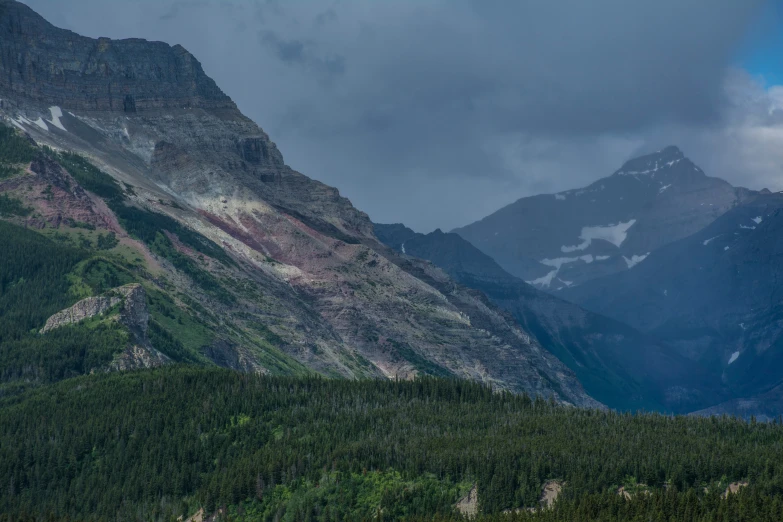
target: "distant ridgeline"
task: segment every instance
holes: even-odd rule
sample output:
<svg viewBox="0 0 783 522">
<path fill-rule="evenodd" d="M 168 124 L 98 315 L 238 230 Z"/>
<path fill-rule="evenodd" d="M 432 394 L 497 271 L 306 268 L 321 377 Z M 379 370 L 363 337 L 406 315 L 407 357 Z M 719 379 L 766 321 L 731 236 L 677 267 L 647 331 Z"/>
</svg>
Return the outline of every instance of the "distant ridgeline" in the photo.
<svg viewBox="0 0 783 522">
<path fill-rule="evenodd" d="M 493 392 L 486 386 L 466 381 L 429 378 L 413 381 L 355 381 L 300 377 L 260 377 L 218 369 L 170 366 L 154 370 L 94 375 L 67 380 L 0 403 L 0 514 L 0 520 L 172 520 L 202 511 L 207 515 L 222 513 L 223 520 L 421 520 L 458 518 L 455 504 L 475 486 L 482 520 L 574 521 L 579 520 L 783 520 L 782 425 L 720 418 L 694 418 L 620 414 L 564 407 L 522 395 Z M 527 510 L 538 506 L 544 484 L 560 484 L 562 491 L 551 509 Z M 504 510 L 521 510 L 511 518 Z"/>
</svg>

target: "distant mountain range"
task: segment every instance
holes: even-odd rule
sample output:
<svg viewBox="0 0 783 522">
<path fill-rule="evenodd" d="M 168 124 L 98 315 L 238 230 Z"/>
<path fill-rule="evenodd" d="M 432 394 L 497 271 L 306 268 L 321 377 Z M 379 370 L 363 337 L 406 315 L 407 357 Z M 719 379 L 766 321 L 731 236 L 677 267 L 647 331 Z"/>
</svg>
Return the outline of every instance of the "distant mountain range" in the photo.
<svg viewBox="0 0 783 522">
<path fill-rule="evenodd" d="M 736 401 L 710 410 L 774 416 L 783 409 L 779 391 L 783 378 L 783 195 L 765 193 L 756 196 L 726 213 L 697 233 L 652 252 L 646 261 L 627 271 L 591 281 L 563 292 L 562 296 L 597 312 L 608 315 L 664 340 L 681 354 L 713 373 L 734 398 L 745 400 L 744 407 Z"/>
<path fill-rule="evenodd" d="M 577 374 L 590 393 L 612 407 L 644 407 L 674 411 L 695 411 L 703 414 L 726 413 L 770 419 L 783 412 L 783 284 L 783 195 L 732 187 L 729 183 L 706 175 L 673 146 L 630 161 L 612 175 L 579 190 L 525 198 L 453 234 L 418 234 L 399 225 L 375 225 L 377 237 L 398 251 L 432 261 L 460 283 L 484 292 L 494 303 L 508 311 Z"/>
<path fill-rule="evenodd" d="M 380 240 L 401 252 L 430 261 L 447 273 L 457 282 L 486 294 L 497 305 L 506 310 L 547 349 L 556 355 L 573 370 L 591 395 L 611 407 L 625 410 L 648 409 L 687 412 L 713 404 L 714 397 L 720 394 L 719 386 L 694 362 L 678 354 L 671 347 L 620 322 L 592 312 L 539 290 L 506 272 L 491 258 L 456 234 L 437 231 L 426 235 L 417 233 L 401 225 L 387 225 L 375 224 L 375 233 Z"/>
<path fill-rule="evenodd" d="M 629 161 L 611 176 L 601 179 L 582 189 L 571 190 L 552 195 L 540 195 L 521 199 L 479 221 L 454 231 L 497 261 L 507 271 L 541 289 L 554 292 L 603 276 L 623 271 L 638 264 L 655 249 L 697 232 L 724 213 L 745 201 L 754 194 L 751 190 L 733 187 L 723 180 L 709 177 L 676 147 L 667 148 Z"/>
</svg>

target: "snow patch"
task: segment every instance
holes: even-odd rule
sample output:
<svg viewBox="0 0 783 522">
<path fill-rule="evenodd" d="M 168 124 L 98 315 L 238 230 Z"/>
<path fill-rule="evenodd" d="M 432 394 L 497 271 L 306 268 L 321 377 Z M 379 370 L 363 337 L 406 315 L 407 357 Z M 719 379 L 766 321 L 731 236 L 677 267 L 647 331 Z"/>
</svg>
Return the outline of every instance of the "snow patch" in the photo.
<svg viewBox="0 0 783 522">
<path fill-rule="evenodd" d="M 724 251 L 728 251 L 730 248 L 729 246 L 725 246 L 724 249 Z"/>
<path fill-rule="evenodd" d="M 403 254 L 406 254 L 405 244 L 403 243 L 401 246 L 401 250 Z"/>
<path fill-rule="evenodd" d="M 704 241 L 703 240 L 703 245 L 706 246 L 711 242 L 721 236 L 715 236 L 713 237 L 708 239 Z"/>
<path fill-rule="evenodd" d="M 562 194 L 555 194 L 555 199 L 559 201 L 563 201 L 566 200 L 566 196 Z"/>
<path fill-rule="evenodd" d="M 636 223 L 636 218 L 629 221 L 603 226 L 597 226 L 583 227 L 579 237 L 583 242 L 574 246 L 562 246 L 560 250 L 564 253 L 568 253 L 580 250 L 584 250 L 592 244 L 592 241 L 598 239 L 607 241 L 618 247 L 621 246 L 627 237 L 628 230 Z"/>
<path fill-rule="evenodd" d="M 758 216 L 754 218 L 753 219 L 753 220 L 757 225 L 761 223 L 763 220 L 762 216 Z"/>
<path fill-rule="evenodd" d="M 549 258 L 541 260 L 540 263 L 546 266 L 552 267 L 554 270 L 542 277 L 532 281 L 526 281 L 528 284 L 549 287 L 556 276 L 557 276 L 563 265 L 576 262 L 580 260 L 588 264 L 592 263 L 595 259 L 593 255 L 589 254 L 583 256 L 573 257 L 564 257 L 549 259 Z M 567 286 L 571 286 L 574 282 L 570 282 L 559 279 L 557 279 Z"/>
<path fill-rule="evenodd" d="M 63 115 L 61 108 L 57 106 L 53 106 L 49 108 L 52 118 L 50 122 L 52 124 L 56 127 L 62 130 L 67 132 L 67 129 L 63 125 L 60 119 Z"/>
<path fill-rule="evenodd" d="M 564 264 L 576 262 L 580 257 L 562 257 L 560 258 L 548 259 L 544 259 L 540 261 L 541 264 L 552 267 L 559 271 Z"/>
<path fill-rule="evenodd" d="M 20 123 L 15 120 L 11 118 L 9 120 L 12 124 L 18 128 L 23 131 L 25 131 L 25 129 Z"/>
<path fill-rule="evenodd" d="M 740 352 L 738 351 L 734 351 L 736 352 L 733 352 L 728 362 L 728 364 L 731 364 L 736 361 L 740 354 Z"/>
<path fill-rule="evenodd" d="M 640 175 L 653 174 L 667 167 L 670 168 L 681 161 L 681 159 L 678 159 L 667 162 L 662 165 L 659 165 L 658 160 L 656 160 L 654 166 L 650 169 L 639 171 L 620 171 L 616 174 L 623 175 L 629 175 L 636 176 Z"/>
<path fill-rule="evenodd" d="M 673 185 L 671 184 L 669 184 L 664 186 L 659 189 L 659 194 L 661 194 Z"/>
<path fill-rule="evenodd" d="M 595 256 L 595 260 L 598 261 L 604 261 L 610 259 L 610 256 L 606 255 L 603 255 L 599 256 Z"/>
<path fill-rule="evenodd" d="M 587 255 L 576 257 L 557 257 L 553 259 L 543 259 L 538 262 L 543 265 L 550 266 L 555 269 L 546 275 L 530 281 L 524 281 L 528 284 L 541 287 L 549 287 L 554 279 L 560 272 L 561 268 L 569 263 L 575 263 L 580 260 L 586 263 L 592 263 L 594 258 L 591 254 L 585 254 Z M 574 284 L 573 281 L 565 281 L 561 279 L 557 280 L 567 286 Z"/>
<path fill-rule="evenodd" d="M 529 281 L 525 281 L 529 284 L 536 286 L 545 287 L 549 287 L 557 274 L 559 270 L 553 270 L 546 275 L 537 279 Z"/>
<path fill-rule="evenodd" d="M 593 255 L 589 254 L 583 256 L 573 257 L 564 257 L 549 259 L 549 258 L 541 260 L 540 263 L 554 268 L 559 271 L 563 265 L 576 262 L 580 260 L 588 264 L 592 263 L 595 259 Z"/>
<path fill-rule="evenodd" d="M 743 229 L 755 230 L 757 228 L 754 226 L 748 226 L 740 224 L 740 228 Z"/>
<path fill-rule="evenodd" d="M 42 129 L 46 131 L 50 130 L 48 128 L 48 127 L 42 118 L 39 117 L 35 122 L 32 122 L 36 125 Z"/>
<path fill-rule="evenodd" d="M 663 293 L 666 298 L 668 295 L 668 289 L 664 289 Z"/>
<path fill-rule="evenodd" d="M 641 255 L 634 255 L 630 258 L 623 256 L 623 258 L 627 264 L 628 268 L 630 269 L 643 261 L 648 257 L 650 253 L 648 253 Z"/>
</svg>

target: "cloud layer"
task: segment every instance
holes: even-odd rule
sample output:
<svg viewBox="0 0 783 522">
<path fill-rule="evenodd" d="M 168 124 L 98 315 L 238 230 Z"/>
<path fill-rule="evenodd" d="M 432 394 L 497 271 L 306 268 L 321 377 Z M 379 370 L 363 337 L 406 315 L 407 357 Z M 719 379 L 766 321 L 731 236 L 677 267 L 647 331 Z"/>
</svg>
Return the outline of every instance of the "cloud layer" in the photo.
<svg viewBox="0 0 783 522">
<path fill-rule="evenodd" d="M 768 91 L 737 71 L 726 74 L 734 53 L 764 1 L 696 0 L 556 0 L 545 2 L 438 0 L 293 2 L 236 0 L 142 0 L 121 5 L 103 0 L 25 0 L 54 23 L 91 36 L 141 37 L 183 44 L 201 60 L 205 68 L 245 112 L 269 132 L 293 167 L 337 187 L 378 222 L 403 221 L 422 231 L 465 225 L 524 195 L 576 187 L 610 173 L 632 154 L 676 142 L 711 174 L 751 186 L 774 185 L 780 168 L 780 119 L 769 108 L 783 98 L 779 90 Z"/>
</svg>

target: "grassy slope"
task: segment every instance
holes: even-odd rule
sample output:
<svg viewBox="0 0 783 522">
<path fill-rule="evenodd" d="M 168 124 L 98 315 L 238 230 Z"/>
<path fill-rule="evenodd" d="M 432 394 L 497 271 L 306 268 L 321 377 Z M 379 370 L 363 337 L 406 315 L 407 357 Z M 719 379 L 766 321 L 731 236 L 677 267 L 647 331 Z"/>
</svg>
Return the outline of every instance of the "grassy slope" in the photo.
<svg viewBox="0 0 783 522">
<path fill-rule="evenodd" d="M 22 198 L 24 191 L 13 195 L 0 193 L 0 217 L 10 221 L 0 221 L 0 341 L 0 394 L 16 393 L 25 388 L 100 369 L 127 346 L 127 331 L 115 324 L 94 328 L 78 325 L 42 336 L 37 333 L 48 317 L 86 297 L 98 295 L 123 284 L 140 281 L 147 289 L 151 320 L 149 333 L 154 346 L 177 362 L 212 364 L 204 355 L 205 348 L 215 340 L 218 320 L 187 295 L 179 294 L 169 285 L 160 283 L 161 274 L 148 272 L 143 254 L 126 243 L 120 244 L 113 233 L 67 219 L 57 228 L 29 229 L 19 226 L 32 210 Z M 116 181 L 77 155 L 38 148 L 12 128 L 0 127 L 0 177 L 22 176 L 27 163 L 44 154 L 66 168 L 81 186 L 104 199 L 130 234 L 191 279 L 199 289 L 219 302 L 234 303 L 237 297 L 223 283 L 201 266 L 205 255 L 224 266 L 235 266 L 234 261 L 217 245 L 166 216 L 128 205 L 125 193 Z M 274 373 L 306 373 L 306 369 L 274 347 L 274 340 L 251 330 L 242 340 L 257 350 L 260 362 Z M 170 236 L 195 253 L 196 258 L 186 255 L 175 248 Z M 230 339 L 240 333 L 223 331 Z"/>
</svg>

